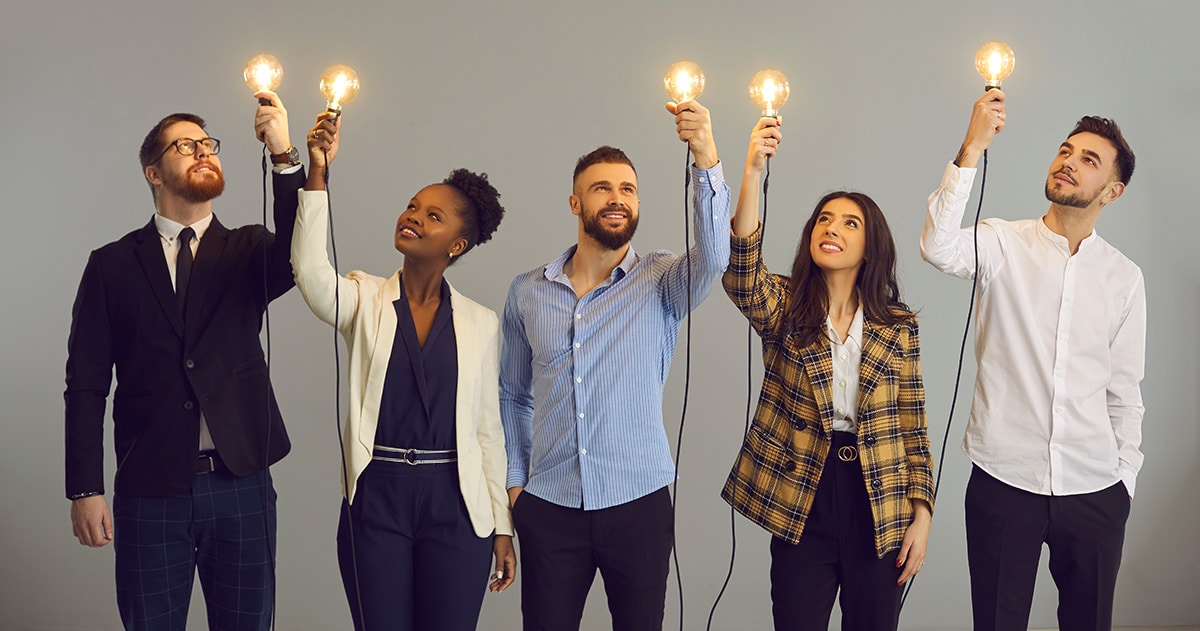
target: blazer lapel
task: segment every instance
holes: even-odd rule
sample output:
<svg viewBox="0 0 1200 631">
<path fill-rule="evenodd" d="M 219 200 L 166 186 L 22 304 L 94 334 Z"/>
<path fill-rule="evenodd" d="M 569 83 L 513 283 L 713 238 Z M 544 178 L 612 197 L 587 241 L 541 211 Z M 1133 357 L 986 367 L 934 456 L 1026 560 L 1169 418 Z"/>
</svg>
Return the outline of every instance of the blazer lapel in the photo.
<svg viewBox="0 0 1200 631">
<path fill-rule="evenodd" d="M 812 388 L 812 394 L 817 405 L 821 422 L 826 432 L 832 432 L 833 407 L 832 402 L 832 353 L 828 339 L 823 333 L 811 344 L 800 351 L 801 362 L 808 377 Z"/>
<path fill-rule="evenodd" d="M 383 283 L 379 290 L 377 311 L 378 315 L 374 337 L 367 360 L 369 367 L 366 373 L 368 381 L 365 387 L 364 406 L 373 401 L 376 408 L 373 414 L 362 414 L 363 421 L 359 427 L 358 440 L 368 454 L 373 453 L 374 441 L 378 423 L 378 407 L 381 400 L 387 369 L 395 339 L 397 320 L 394 303 L 400 296 L 399 277 L 403 270 L 399 270 Z M 364 308 L 360 301 L 360 309 Z"/>
<path fill-rule="evenodd" d="M 153 219 L 137 234 L 136 255 L 154 295 L 176 334 L 183 337 L 183 322 L 167 267 L 161 238 L 158 232 Z"/>
<path fill-rule="evenodd" d="M 870 400 L 881 379 L 888 375 L 892 358 L 895 354 L 898 335 L 896 327 L 879 325 L 869 322 L 864 322 L 862 355 L 859 374 L 859 407 L 860 413 L 864 408 L 864 404 Z"/>
<path fill-rule="evenodd" d="M 474 405 L 478 398 L 476 392 L 478 378 L 481 373 L 480 357 L 486 354 L 479 339 L 479 327 L 476 320 L 474 309 L 453 286 L 449 284 L 452 312 L 452 325 L 455 330 L 458 366 L 458 382 L 456 388 L 456 436 L 458 446 L 470 444 L 476 420 Z"/>
</svg>

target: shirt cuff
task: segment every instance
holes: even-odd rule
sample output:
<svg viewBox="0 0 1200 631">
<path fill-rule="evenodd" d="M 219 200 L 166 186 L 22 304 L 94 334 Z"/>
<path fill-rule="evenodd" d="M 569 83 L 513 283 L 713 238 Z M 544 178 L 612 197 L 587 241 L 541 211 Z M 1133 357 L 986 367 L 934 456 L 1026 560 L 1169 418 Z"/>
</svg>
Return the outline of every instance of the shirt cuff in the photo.
<svg viewBox="0 0 1200 631">
<path fill-rule="evenodd" d="M 945 190 L 952 191 L 956 194 L 967 194 L 968 196 L 973 184 L 974 178 L 978 170 L 977 168 L 966 168 L 956 166 L 953 161 L 949 161 L 945 170 L 941 183 L 941 188 Z"/>
<path fill-rule="evenodd" d="M 697 186 L 702 184 L 711 191 L 715 191 L 725 184 L 723 173 L 722 164 L 719 162 L 710 169 L 701 169 L 696 167 L 694 163 L 690 166 L 692 177 Z"/>
<path fill-rule="evenodd" d="M 292 165 L 288 164 L 274 165 L 272 168 L 274 173 L 283 175 L 284 174 L 291 174 L 296 172 L 303 167 L 303 163 Z"/>
</svg>

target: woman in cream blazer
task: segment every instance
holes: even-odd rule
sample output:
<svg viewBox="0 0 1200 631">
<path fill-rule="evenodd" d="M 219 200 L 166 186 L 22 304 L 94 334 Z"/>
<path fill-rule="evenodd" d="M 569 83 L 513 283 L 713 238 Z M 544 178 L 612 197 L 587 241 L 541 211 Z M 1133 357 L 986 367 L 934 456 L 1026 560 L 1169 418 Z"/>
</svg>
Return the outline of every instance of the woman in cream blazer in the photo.
<svg viewBox="0 0 1200 631">
<path fill-rule="evenodd" d="M 444 271 L 456 259 L 491 237 L 503 215 L 496 190 L 481 176 L 459 169 L 443 182 L 422 188 L 399 216 L 394 235 L 396 249 L 404 255 L 404 267 L 385 279 L 356 271 L 339 277 L 326 256 L 328 199 L 323 186 L 327 163 L 337 154 L 339 125 L 323 113 L 307 138 L 311 165 L 305 189 L 301 191 L 291 260 L 297 285 L 313 313 L 340 331 L 348 347 L 349 403 L 343 437 L 343 505 L 337 540 L 343 581 L 356 629 L 475 629 L 487 580 L 492 591 L 503 591 L 514 579 L 513 532 L 505 488 L 506 460 L 498 406 L 498 319 L 495 313 L 458 293 L 443 278 Z M 496 573 L 489 575 L 490 558 L 494 555 Z"/>
</svg>

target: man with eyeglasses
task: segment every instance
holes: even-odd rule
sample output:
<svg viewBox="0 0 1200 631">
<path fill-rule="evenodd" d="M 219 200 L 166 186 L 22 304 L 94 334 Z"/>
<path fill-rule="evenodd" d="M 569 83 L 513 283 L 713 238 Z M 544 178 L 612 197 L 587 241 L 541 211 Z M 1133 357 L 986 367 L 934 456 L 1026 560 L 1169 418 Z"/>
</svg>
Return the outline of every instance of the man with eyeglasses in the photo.
<svg viewBox="0 0 1200 631">
<path fill-rule="evenodd" d="M 212 215 L 212 202 L 224 189 L 219 140 L 208 136 L 203 119 L 191 114 L 171 114 L 152 127 L 141 146 L 140 160 L 157 213 L 146 225 L 91 253 L 74 304 L 66 368 L 65 413 L 66 488 L 74 534 L 82 545 L 100 547 L 114 541 L 118 608 L 126 629 L 184 629 L 196 569 L 204 591 L 210 628 L 269 629 L 274 601 L 275 498 L 268 467 L 289 452 L 290 445 L 271 387 L 259 336 L 266 304 L 294 286 L 289 257 L 298 191 L 306 177 L 289 139 L 286 111 L 276 94 L 262 91 L 254 128 L 275 162 L 274 235 L 260 224 L 227 229 Z M 112 411 L 117 468 L 111 514 L 104 498 L 103 445 L 105 408 L 115 366 L 117 384 Z"/>
</svg>

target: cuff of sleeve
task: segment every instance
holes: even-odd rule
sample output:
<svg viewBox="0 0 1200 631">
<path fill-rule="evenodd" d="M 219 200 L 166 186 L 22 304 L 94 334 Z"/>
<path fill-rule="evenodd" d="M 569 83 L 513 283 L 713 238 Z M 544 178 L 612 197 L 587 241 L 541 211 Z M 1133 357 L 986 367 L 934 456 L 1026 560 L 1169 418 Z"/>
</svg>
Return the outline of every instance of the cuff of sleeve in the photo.
<svg viewBox="0 0 1200 631">
<path fill-rule="evenodd" d="M 528 476 L 519 471 L 511 471 L 507 474 L 506 481 L 506 490 L 516 487 L 525 487 L 528 481 Z"/>
<path fill-rule="evenodd" d="M 953 161 L 949 161 L 944 172 L 941 184 L 941 188 L 945 190 L 953 191 L 957 194 L 964 195 L 968 195 L 973 185 L 974 178 L 978 170 L 975 168 L 964 168 L 956 166 Z"/>
<path fill-rule="evenodd" d="M 99 495 L 103 495 L 104 491 L 88 491 L 72 494 L 66 495 L 67 499 L 72 501 L 85 498 Z"/>
<path fill-rule="evenodd" d="M 303 164 L 299 163 L 294 165 L 284 163 L 286 164 L 273 165 L 272 169 L 274 173 L 283 175 L 286 174 L 291 174 L 298 171 L 302 168 Z"/>
<path fill-rule="evenodd" d="M 714 191 L 720 188 L 725 183 L 722 166 L 719 162 L 710 169 L 701 169 L 696 167 L 694 163 L 690 166 L 693 181 L 698 186 L 702 184 L 708 189 Z"/>
</svg>

